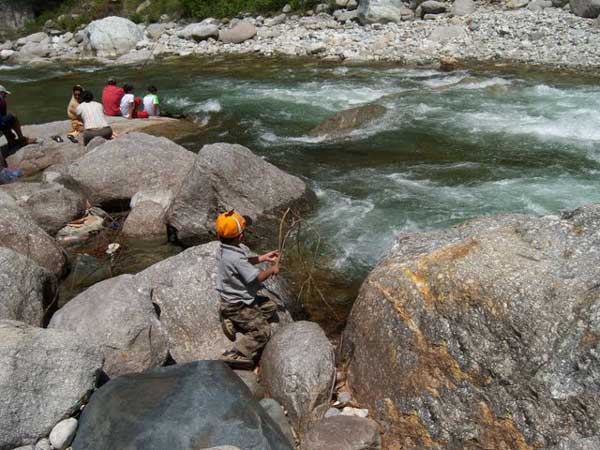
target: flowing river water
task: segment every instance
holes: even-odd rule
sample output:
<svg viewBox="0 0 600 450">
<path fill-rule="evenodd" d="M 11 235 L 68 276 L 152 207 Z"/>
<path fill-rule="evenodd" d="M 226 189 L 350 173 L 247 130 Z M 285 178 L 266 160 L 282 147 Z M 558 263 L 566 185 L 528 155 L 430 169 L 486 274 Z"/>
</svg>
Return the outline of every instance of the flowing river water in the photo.
<svg viewBox="0 0 600 450">
<path fill-rule="evenodd" d="M 245 58 L 204 60 L 191 58 L 168 63 L 153 63 L 139 69 L 87 67 L 19 68 L 0 67 L 1 83 L 13 91 L 11 106 L 27 124 L 63 119 L 71 85 L 78 83 L 92 89 L 98 95 L 108 74 L 139 86 L 138 95 L 150 83 L 157 85 L 165 110 L 190 115 L 200 126 L 198 132 L 180 139 L 180 143 L 195 152 L 208 142 L 227 142 L 243 144 L 286 171 L 304 178 L 318 194 L 319 204 L 309 221 L 321 234 L 328 266 L 356 285 L 387 250 L 397 233 L 445 227 L 485 214 L 512 212 L 546 214 L 600 200 L 600 87 L 596 80 L 554 75 L 485 70 L 444 73 L 433 70 L 408 69 L 388 66 L 343 66 L 303 61 L 283 61 Z M 342 110 L 371 102 L 388 108 L 385 116 L 368 126 L 354 131 L 348 138 L 330 143 L 307 135 L 322 120 Z"/>
</svg>

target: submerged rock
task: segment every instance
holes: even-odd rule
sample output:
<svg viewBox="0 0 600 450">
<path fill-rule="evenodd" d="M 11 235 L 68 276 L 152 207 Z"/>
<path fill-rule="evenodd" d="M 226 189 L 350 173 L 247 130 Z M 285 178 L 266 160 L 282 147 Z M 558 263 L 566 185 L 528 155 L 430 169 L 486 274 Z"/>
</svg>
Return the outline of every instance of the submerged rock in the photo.
<svg viewBox="0 0 600 450">
<path fill-rule="evenodd" d="M 338 139 L 347 136 L 353 131 L 373 122 L 383 116 L 387 111 L 385 107 L 378 105 L 366 105 L 339 112 L 321 122 L 320 124 L 309 133 L 312 136 L 320 136 L 329 139 Z"/>
<path fill-rule="evenodd" d="M 219 213 L 233 208 L 241 214 L 250 216 L 254 222 L 248 230 L 250 234 L 257 233 L 262 222 L 276 223 L 272 215 L 288 206 L 302 205 L 315 196 L 301 179 L 286 173 L 254 154 L 248 149 L 240 145 L 220 143 L 204 146 L 198 154 L 192 169 L 176 194 L 166 219 L 167 223 L 176 230 L 178 239 L 185 244 L 193 244 L 214 238 L 214 221 Z"/>
<path fill-rule="evenodd" d="M 123 275 L 100 282 L 86 290 L 70 301 L 53 316 L 49 327 L 67 330 L 75 332 L 102 350 L 105 358 L 104 370 L 108 376 L 113 377 L 126 373 L 137 372 L 162 365 L 167 360 L 168 346 L 166 331 L 158 319 L 152 301 L 151 290 L 137 290 L 132 275 Z"/>
<path fill-rule="evenodd" d="M 290 324 L 284 327 L 273 336 L 265 348 L 261 360 L 261 372 L 262 380 L 269 394 L 286 408 L 292 422 L 297 429 L 303 431 L 311 420 L 310 414 L 319 406 L 328 402 L 333 380 L 335 376 L 335 359 L 333 347 L 317 323 L 302 321 Z"/>
<path fill-rule="evenodd" d="M 7 248 L 0 247 L 0 320 L 17 320 L 31 325 L 40 327 L 44 325 L 44 321 L 48 310 L 55 301 L 57 292 L 57 281 L 54 275 L 39 266 L 31 259 Z"/>
<path fill-rule="evenodd" d="M 35 444 L 40 438 L 48 436 L 53 427 L 62 419 L 69 416 L 79 409 L 82 401 L 95 386 L 97 377 L 102 365 L 102 355 L 97 349 L 72 332 L 61 330 L 48 330 L 29 326 L 21 322 L 7 321 L 0 321 L 0 448 L 9 449 L 28 444 Z"/>
<path fill-rule="evenodd" d="M 191 363 L 150 370 L 141 374 L 125 375 L 109 382 L 96 392 L 83 412 L 78 432 L 73 445 L 73 450 L 119 449 L 126 448 L 130 450 L 189 450 L 193 448 L 207 448 L 220 445 L 233 445 L 248 450 L 289 450 L 293 449 L 271 418 L 251 395 L 240 379 L 224 363 L 217 361 L 199 361 Z"/>
<path fill-rule="evenodd" d="M 600 445 L 600 407 L 596 400 L 600 395 L 600 292 L 597 287 L 600 276 L 600 205 L 591 205 L 557 216 L 535 217 L 512 215 L 477 219 L 451 229 L 401 236 L 390 252 L 369 275 L 352 310 L 344 336 L 344 353 L 349 362 L 349 381 L 359 402 L 366 404 L 384 426 L 387 448 L 419 449 L 429 447 L 444 449 L 471 448 L 474 441 L 480 448 L 559 449 L 594 450 Z"/>
</svg>

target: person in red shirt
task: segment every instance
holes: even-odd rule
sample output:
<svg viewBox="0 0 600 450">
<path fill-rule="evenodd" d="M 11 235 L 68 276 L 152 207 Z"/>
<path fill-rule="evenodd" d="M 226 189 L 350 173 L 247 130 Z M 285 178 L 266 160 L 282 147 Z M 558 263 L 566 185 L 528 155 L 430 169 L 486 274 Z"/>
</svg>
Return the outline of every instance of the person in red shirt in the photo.
<svg viewBox="0 0 600 450">
<path fill-rule="evenodd" d="M 116 79 L 112 77 L 107 80 L 107 86 L 104 87 L 102 95 L 102 102 L 104 114 L 108 116 L 120 116 L 121 114 L 120 106 L 121 100 L 125 93 L 123 89 L 116 86 Z"/>
</svg>

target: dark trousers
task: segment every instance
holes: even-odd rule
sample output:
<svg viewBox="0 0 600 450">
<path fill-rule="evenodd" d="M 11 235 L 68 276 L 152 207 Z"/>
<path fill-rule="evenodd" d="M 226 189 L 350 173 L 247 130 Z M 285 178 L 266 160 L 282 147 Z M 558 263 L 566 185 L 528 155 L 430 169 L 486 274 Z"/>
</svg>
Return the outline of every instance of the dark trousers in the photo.
<svg viewBox="0 0 600 450">
<path fill-rule="evenodd" d="M 95 137 L 102 137 L 105 139 L 111 139 L 113 132 L 112 128 L 109 126 L 101 128 L 93 129 L 86 129 L 83 133 L 84 147 Z"/>
<path fill-rule="evenodd" d="M 220 312 L 222 319 L 227 319 L 231 320 L 235 327 L 242 335 L 234 344 L 234 350 L 250 359 L 254 359 L 262 348 L 266 345 L 271 335 L 271 329 L 268 320 L 273 317 L 277 309 L 277 304 L 267 297 L 261 296 L 257 296 L 253 303 L 249 305 L 242 303 L 229 303 L 221 300 L 220 307 Z"/>
</svg>

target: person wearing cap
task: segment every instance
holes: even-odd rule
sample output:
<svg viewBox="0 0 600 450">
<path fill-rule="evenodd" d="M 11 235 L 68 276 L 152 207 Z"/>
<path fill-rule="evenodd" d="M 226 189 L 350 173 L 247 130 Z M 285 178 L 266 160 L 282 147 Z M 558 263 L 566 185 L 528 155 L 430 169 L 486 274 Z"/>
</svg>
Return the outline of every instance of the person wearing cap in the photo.
<svg viewBox="0 0 600 450">
<path fill-rule="evenodd" d="M 84 126 L 83 122 L 80 117 L 77 113 L 77 108 L 81 101 L 81 96 L 83 92 L 83 87 L 79 85 L 75 85 L 72 90 L 72 96 L 67 109 L 67 115 L 71 122 L 71 129 L 67 135 L 68 139 L 75 143 L 77 142 L 76 137 L 79 134 L 84 131 Z"/>
<path fill-rule="evenodd" d="M 105 115 L 110 116 L 121 116 L 121 108 L 120 110 L 121 100 L 125 93 L 123 89 L 117 86 L 116 79 L 111 76 L 107 81 L 107 85 L 104 87 L 102 95 L 102 103 Z"/>
<path fill-rule="evenodd" d="M 224 333 L 230 340 L 235 341 L 233 349 L 223 353 L 223 360 L 234 366 L 252 366 L 259 353 L 267 343 L 271 335 L 271 329 L 268 320 L 273 317 L 277 309 L 277 304 L 267 297 L 258 295 L 264 281 L 279 273 L 279 252 L 275 250 L 259 256 L 250 256 L 246 248 L 241 246 L 248 221 L 243 216 L 232 210 L 218 216 L 216 220 L 216 230 L 221 244 L 217 256 L 218 263 L 216 288 L 221 298 L 219 309 Z M 276 263 L 261 271 L 256 265 L 265 262 Z M 236 330 L 242 335 L 236 340 Z"/>
<path fill-rule="evenodd" d="M 6 137 L 9 148 L 13 148 L 16 146 L 24 146 L 35 142 L 35 140 L 25 137 L 23 134 L 21 126 L 17 116 L 9 112 L 8 113 L 7 96 L 11 94 L 5 87 L 0 85 L 0 128 L 5 137 Z"/>
</svg>

